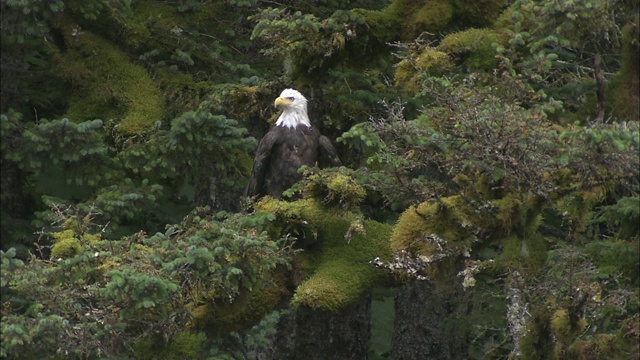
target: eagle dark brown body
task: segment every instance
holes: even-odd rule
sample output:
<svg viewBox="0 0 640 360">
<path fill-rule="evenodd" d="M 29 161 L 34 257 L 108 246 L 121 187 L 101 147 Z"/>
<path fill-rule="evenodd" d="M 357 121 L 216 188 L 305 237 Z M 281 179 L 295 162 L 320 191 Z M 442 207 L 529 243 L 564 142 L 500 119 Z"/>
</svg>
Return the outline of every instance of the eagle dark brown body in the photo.
<svg viewBox="0 0 640 360">
<path fill-rule="evenodd" d="M 302 165 L 324 167 L 341 165 L 335 149 L 328 138 L 320 134 L 314 126 L 308 126 L 308 116 L 305 123 L 295 123 L 291 126 L 287 126 L 286 119 L 283 125 L 281 120 L 261 140 L 254 160 L 252 173 L 244 195 L 251 197 L 268 195 L 277 198 L 281 198 L 283 192 L 300 180 L 302 175 L 297 172 Z M 297 101 L 303 102 L 303 114 L 306 118 L 306 99 L 295 90 L 286 89 L 278 100 L 282 98 L 289 99 L 293 103 Z M 298 94 L 285 97 L 287 90 L 291 90 Z M 285 111 L 282 116 L 287 116 L 287 107 Z"/>
</svg>

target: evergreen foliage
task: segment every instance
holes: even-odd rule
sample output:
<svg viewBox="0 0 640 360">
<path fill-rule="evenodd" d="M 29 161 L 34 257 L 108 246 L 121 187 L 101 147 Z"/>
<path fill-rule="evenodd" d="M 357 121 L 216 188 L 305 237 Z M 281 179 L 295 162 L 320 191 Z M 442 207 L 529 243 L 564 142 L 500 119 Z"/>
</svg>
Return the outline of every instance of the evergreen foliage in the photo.
<svg viewBox="0 0 640 360">
<path fill-rule="evenodd" d="M 283 342 L 280 319 L 292 311 L 344 311 L 377 286 L 394 288 L 411 281 L 429 281 L 438 294 L 459 285 L 464 293 L 445 317 L 443 332 L 466 340 L 462 353 L 448 353 L 449 358 L 491 358 L 556 359 L 631 358 L 638 352 L 639 319 L 640 123 L 638 116 L 638 4 L 632 1 L 580 0 L 545 1 L 537 0 L 482 1 L 438 0 L 208 1 L 2 0 L 0 153 L 1 181 L 1 358 L 58 358 L 217 359 L 264 358 L 274 343 Z M 257 142 L 277 116 L 271 101 L 284 87 L 296 87 L 308 96 L 312 123 L 335 140 L 345 167 L 337 169 L 302 168 L 303 180 L 286 193 L 296 200 L 245 203 L 241 197 Z M 394 347 L 412 344 L 373 345 L 379 358 L 393 358 Z"/>
</svg>

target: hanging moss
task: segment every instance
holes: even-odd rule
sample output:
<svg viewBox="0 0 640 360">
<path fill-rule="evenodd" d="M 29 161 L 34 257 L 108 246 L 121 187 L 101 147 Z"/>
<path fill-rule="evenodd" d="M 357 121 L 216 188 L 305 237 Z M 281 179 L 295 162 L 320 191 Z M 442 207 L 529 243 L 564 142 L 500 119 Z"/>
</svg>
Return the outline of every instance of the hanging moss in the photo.
<svg viewBox="0 0 640 360">
<path fill-rule="evenodd" d="M 72 96 L 66 116 L 75 121 L 81 121 L 98 118 L 107 119 L 112 118 L 116 120 L 121 131 L 128 133 L 135 133 L 145 130 L 164 117 L 164 109 L 162 95 L 149 76 L 145 69 L 130 62 L 128 57 L 113 44 L 87 31 L 82 31 L 72 23 L 62 19 L 59 24 L 68 48 L 67 52 L 58 56 L 59 68 L 63 76 L 71 81 L 76 88 Z M 79 73 L 74 71 L 79 69 Z"/>
<path fill-rule="evenodd" d="M 496 67 L 498 62 L 495 56 L 496 55 L 492 45 L 494 43 L 504 43 L 505 39 L 498 31 L 487 29 L 469 29 L 464 31 L 453 33 L 446 36 L 439 44 L 438 49 L 442 51 L 453 55 L 464 63 L 467 68 L 477 70 L 490 70 Z"/>
</svg>

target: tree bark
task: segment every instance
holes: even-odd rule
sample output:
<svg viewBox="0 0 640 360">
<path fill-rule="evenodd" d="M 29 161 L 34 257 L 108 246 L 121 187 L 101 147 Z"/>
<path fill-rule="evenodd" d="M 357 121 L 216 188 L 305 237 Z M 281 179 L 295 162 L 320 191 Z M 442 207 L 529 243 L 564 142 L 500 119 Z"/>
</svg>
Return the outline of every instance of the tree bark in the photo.
<svg viewBox="0 0 640 360">
<path fill-rule="evenodd" d="M 356 304 L 334 313 L 328 311 L 305 309 L 291 309 L 290 313 L 280 319 L 271 351 L 260 356 L 259 360 L 366 360 L 368 356 L 371 322 L 371 297 L 369 293 Z"/>
<path fill-rule="evenodd" d="M 462 304 L 463 299 L 461 286 L 453 286 L 442 291 L 435 289 L 434 285 L 426 281 L 416 281 L 400 288 L 396 298 L 396 315 L 392 340 L 391 360 L 418 360 L 422 359 L 439 360 L 460 359 L 465 358 L 467 351 L 463 335 L 456 334 L 452 331 L 447 331 L 444 325 L 447 316 L 452 315 Z"/>
</svg>

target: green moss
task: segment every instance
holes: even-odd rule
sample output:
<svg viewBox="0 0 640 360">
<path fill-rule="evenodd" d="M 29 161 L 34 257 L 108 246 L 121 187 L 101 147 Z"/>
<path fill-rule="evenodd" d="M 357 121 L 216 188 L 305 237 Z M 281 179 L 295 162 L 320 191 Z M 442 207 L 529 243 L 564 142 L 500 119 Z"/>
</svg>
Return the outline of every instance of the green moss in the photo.
<svg viewBox="0 0 640 360">
<path fill-rule="evenodd" d="M 135 344 L 134 349 L 137 359 L 148 360 L 170 360 L 193 359 L 200 358 L 202 354 L 204 342 L 206 338 L 203 334 L 199 334 L 188 331 L 181 331 L 168 344 L 163 337 L 156 335 L 141 339 Z"/>
<path fill-rule="evenodd" d="M 362 17 L 372 35 L 379 43 L 383 44 L 397 39 L 401 28 L 401 20 L 396 14 L 387 10 L 377 11 L 379 10 L 355 9 L 353 11 Z"/>
<path fill-rule="evenodd" d="M 366 196 L 366 192 L 363 187 L 357 184 L 352 176 L 351 178 L 348 168 L 341 168 L 333 170 L 326 170 L 319 172 L 308 174 L 305 179 L 304 192 L 309 195 L 317 199 L 321 199 L 326 204 L 338 205 L 346 209 L 354 209 L 363 201 Z"/>
<path fill-rule="evenodd" d="M 283 297 L 288 294 L 287 282 L 282 269 L 266 277 L 264 281 L 251 290 L 244 290 L 231 302 L 218 294 L 198 294 L 198 300 L 187 305 L 186 307 L 191 316 L 190 328 L 203 330 L 209 333 L 216 334 L 226 333 L 230 331 L 242 331 L 253 325 L 266 314 L 274 309 L 280 302 Z"/>
<path fill-rule="evenodd" d="M 407 209 L 400 217 L 394 229 L 391 241 L 392 249 L 397 252 L 403 250 L 420 255 L 429 256 L 434 255 L 438 250 L 438 245 L 431 241 L 425 241 L 425 237 L 436 236 L 444 240 L 450 250 L 457 249 L 462 250 L 465 246 L 470 246 L 473 239 L 472 232 L 480 219 L 471 215 L 475 212 L 461 196 L 453 196 L 446 198 L 442 198 L 440 202 L 425 202 Z"/>
<path fill-rule="evenodd" d="M 391 234 L 391 226 L 368 220 L 362 221 L 363 232 L 353 232 L 349 240 L 345 239 L 351 226 L 359 216 L 345 209 L 326 206 L 323 201 L 315 198 L 308 198 L 290 202 L 281 201 L 270 198 L 265 198 L 255 205 L 256 210 L 274 213 L 282 225 L 288 223 L 287 219 L 305 223 L 316 232 L 312 236 L 316 239 L 312 246 L 308 245 L 303 255 L 305 261 L 297 261 L 304 266 L 304 275 L 308 275 L 307 279 L 301 279 L 292 301 L 293 305 L 326 310 L 335 311 L 355 302 L 371 287 L 378 283 L 386 280 L 387 274 L 371 265 L 369 261 L 376 257 L 390 260 L 389 238 Z"/>
<path fill-rule="evenodd" d="M 449 57 L 446 53 L 436 50 L 432 48 L 428 48 L 421 52 L 418 56 L 416 60 L 416 64 L 419 69 L 426 72 L 431 71 L 435 68 L 441 69 L 445 69 L 450 67 Z"/>
<path fill-rule="evenodd" d="M 419 83 L 417 75 L 417 70 L 415 66 L 412 62 L 410 58 L 405 58 L 399 62 L 396 66 L 394 77 L 396 84 L 404 89 L 407 93 L 412 94 L 416 94 L 419 90 Z"/>
<path fill-rule="evenodd" d="M 532 309 L 532 315 L 527 324 L 527 330 L 524 335 L 520 340 L 520 349 L 522 353 L 522 359 L 537 360 L 555 359 L 553 350 L 554 346 L 552 330 L 550 325 L 551 315 L 545 305 Z"/>
<path fill-rule="evenodd" d="M 634 24 L 627 24 L 622 30 L 622 42 L 623 50 L 621 55 L 622 61 L 621 67 L 616 75 L 611 81 L 607 89 L 607 104 L 612 115 L 622 119 L 635 120 L 640 120 L 640 27 L 637 22 Z"/>
<path fill-rule="evenodd" d="M 75 232 L 71 230 L 63 230 L 65 231 L 53 233 L 54 240 L 54 244 L 51 250 L 51 259 L 72 257 L 78 253 L 82 250 L 82 246 L 79 241 L 75 236 Z"/>
<path fill-rule="evenodd" d="M 381 42 L 385 43 L 400 38 L 403 40 L 413 40 L 424 32 L 435 34 L 444 29 L 449 23 L 453 15 L 453 8 L 449 0 L 396 0 L 383 10 L 377 11 L 358 9 L 354 12 L 362 16 L 376 38 Z"/>
<path fill-rule="evenodd" d="M 143 67 L 132 64 L 127 55 L 111 43 L 87 31 L 78 33 L 72 23 L 63 21 L 59 26 L 64 34 L 68 48 L 67 52 L 58 57 L 59 69 L 64 77 L 71 81 L 76 86 L 66 116 L 75 121 L 81 121 L 98 118 L 107 119 L 112 118 L 116 120 L 121 131 L 128 133 L 136 133 L 151 127 L 154 122 L 164 117 L 164 109 L 162 95 Z"/>
<path fill-rule="evenodd" d="M 143 1 L 135 1 L 132 7 L 132 16 L 120 19 L 123 25 L 123 35 L 122 40 L 129 46 L 135 48 L 146 48 L 154 36 L 153 32 L 162 27 L 170 29 L 180 23 L 179 16 L 175 11 L 175 7 L 154 1 Z"/>
<path fill-rule="evenodd" d="M 570 320 L 569 313 L 567 309 L 557 309 L 551 317 L 551 328 L 556 341 L 556 348 L 555 350 L 556 356 L 561 358 L 566 356 L 566 349 L 576 338 L 579 335 L 583 332 L 587 324 L 583 317 L 573 324 Z"/>
<path fill-rule="evenodd" d="M 433 48 L 427 48 L 416 55 L 410 55 L 397 64 L 394 77 L 397 84 L 402 87 L 410 94 L 416 94 L 420 89 L 420 84 L 421 78 L 425 73 L 432 74 L 439 74 L 451 67 L 451 63 L 449 57 L 446 53 L 437 50 Z"/>
<path fill-rule="evenodd" d="M 599 334 L 589 339 L 580 339 L 574 342 L 567 350 L 567 354 L 568 358 L 579 360 L 600 359 L 607 359 L 616 360 L 629 359 L 629 354 L 638 354 L 637 342 L 634 347 L 634 341 L 630 339 L 626 340 L 616 334 Z"/>
<path fill-rule="evenodd" d="M 483 229 L 489 229 L 494 221 L 476 212 L 462 196 L 452 196 L 447 198 L 441 198 L 439 202 L 425 202 L 407 209 L 400 217 L 394 229 L 391 241 L 392 250 L 397 253 L 403 251 L 433 262 L 425 271 L 425 275 L 439 284 L 445 284 L 450 277 L 455 275 L 455 271 L 460 264 L 460 259 L 467 254 L 479 239 L 475 236 L 481 223 Z"/>
<path fill-rule="evenodd" d="M 414 38 L 425 32 L 436 34 L 444 29 L 453 16 L 453 8 L 450 0 L 428 0 L 424 1 L 407 1 L 415 5 L 410 11 L 404 15 L 408 15 L 404 24 L 404 31 L 410 38 Z M 417 4 L 423 4 L 419 8 Z"/>
<path fill-rule="evenodd" d="M 537 232 L 533 232 L 527 236 L 522 236 L 514 234 L 501 239 L 502 253 L 498 256 L 497 261 L 498 265 L 507 268 L 514 268 L 523 273 L 532 273 L 537 271 L 543 265 L 546 258 L 546 253 L 547 247 L 543 236 Z"/>
<path fill-rule="evenodd" d="M 455 0 L 453 1 L 455 12 L 455 16 L 461 21 L 467 24 L 473 24 L 477 26 L 490 26 L 498 17 L 507 4 L 508 0 L 477 0 L 473 1 L 463 0 Z"/>
<path fill-rule="evenodd" d="M 503 38 L 498 31 L 487 29 L 469 29 L 464 31 L 453 33 L 446 36 L 441 42 L 438 47 L 439 50 L 449 53 L 462 60 L 469 69 L 489 70 L 497 67 L 497 61 L 492 44 L 504 42 Z"/>
<path fill-rule="evenodd" d="M 297 306 L 302 305 L 315 309 L 321 309 L 335 311 L 355 302 L 370 288 L 386 279 L 385 272 L 374 267 L 368 262 L 376 257 L 390 259 L 390 252 L 388 240 L 391 233 L 391 226 L 373 221 L 364 221 L 365 234 L 355 234 L 349 242 L 345 241 L 344 236 L 349 227 L 349 218 L 335 218 L 324 220 L 320 228 L 330 230 L 320 232 L 320 241 L 324 246 L 319 250 L 319 261 L 315 272 L 297 288 L 292 303 Z"/>
</svg>

